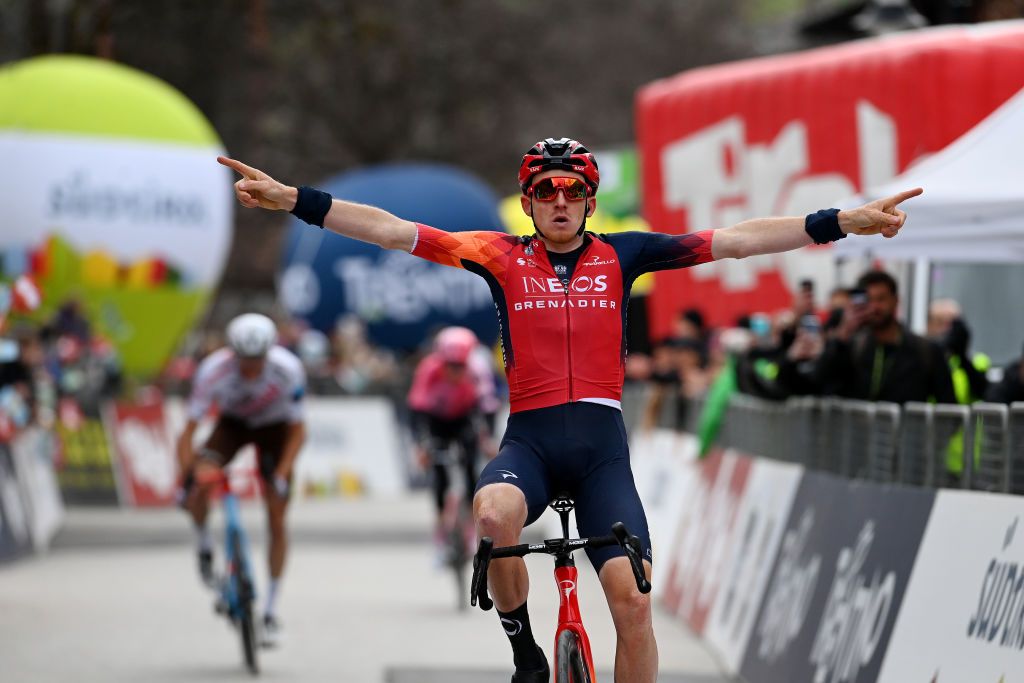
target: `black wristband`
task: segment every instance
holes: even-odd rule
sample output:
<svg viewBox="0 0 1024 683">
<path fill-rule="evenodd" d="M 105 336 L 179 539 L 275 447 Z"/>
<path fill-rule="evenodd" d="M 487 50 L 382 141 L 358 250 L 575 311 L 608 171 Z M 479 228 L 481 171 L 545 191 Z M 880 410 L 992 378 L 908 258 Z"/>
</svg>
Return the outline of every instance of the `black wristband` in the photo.
<svg viewBox="0 0 1024 683">
<path fill-rule="evenodd" d="M 331 207 L 333 199 L 331 195 L 311 187 L 305 186 L 299 186 L 296 204 L 291 213 L 304 222 L 323 228 L 323 223 L 326 216 Z"/>
<path fill-rule="evenodd" d="M 845 238 L 846 234 L 840 229 L 838 218 L 839 209 L 833 209 L 819 210 L 806 216 L 805 223 L 805 230 L 816 244 L 824 244 Z"/>
</svg>

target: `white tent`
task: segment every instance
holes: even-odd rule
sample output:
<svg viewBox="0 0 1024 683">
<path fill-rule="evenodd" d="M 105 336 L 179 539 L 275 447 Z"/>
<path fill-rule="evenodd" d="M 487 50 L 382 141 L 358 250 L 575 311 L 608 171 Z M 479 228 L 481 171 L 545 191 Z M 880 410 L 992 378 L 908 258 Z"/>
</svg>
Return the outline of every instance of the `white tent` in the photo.
<svg viewBox="0 0 1024 683">
<path fill-rule="evenodd" d="M 924 194 L 905 203 L 909 222 L 896 238 L 887 240 L 879 236 L 864 238 L 851 237 L 835 243 L 837 257 L 874 256 L 886 259 L 928 259 L 934 261 L 974 262 L 1024 262 L 1024 91 L 1023 89 L 985 119 L 947 147 L 884 185 L 866 189 L 862 196 L 843 205 L 850 206 L 915 187 L 924 187 Z"/>
</svg>

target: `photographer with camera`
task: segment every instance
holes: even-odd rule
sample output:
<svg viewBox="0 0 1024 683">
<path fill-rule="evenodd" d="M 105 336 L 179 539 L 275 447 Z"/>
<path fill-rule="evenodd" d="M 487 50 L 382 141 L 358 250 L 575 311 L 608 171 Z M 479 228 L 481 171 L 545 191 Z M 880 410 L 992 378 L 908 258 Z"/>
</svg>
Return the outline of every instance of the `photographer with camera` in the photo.
<svg viewBox="0 0 1024 683">
<path fill-rule="evenodd" d="M 931 400 L 941 403 L 957 403 L 944 351 L 938 344 L 913 333 L 897 320 L 898 288 L 895 279 L 883 270 L 872 270 L 862 275 L 850 295 L 850 299 L 841 321 L 825 346 L 814 373 L 816 381 L 826 394 L 865 400 L 900 403 Z"/>
</svg>

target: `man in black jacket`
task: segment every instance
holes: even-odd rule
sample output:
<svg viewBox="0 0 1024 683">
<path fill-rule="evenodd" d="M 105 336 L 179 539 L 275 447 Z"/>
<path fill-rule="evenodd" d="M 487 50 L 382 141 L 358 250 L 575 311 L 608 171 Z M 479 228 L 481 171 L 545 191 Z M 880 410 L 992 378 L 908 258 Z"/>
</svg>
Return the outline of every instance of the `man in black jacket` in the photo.
<svg viewBox="0 0 1024 683">
<path fill-rule="evenodd" d="M 866 301 L 860 302 L 854 297 L 844 313 L 842 322 L 827 342 L 813 372 L 813 380 L 822 394 L 867 400 L 900 403 L 931 400 L 941 403 L 957 403 L 943 349 L 936 344 L 911 332 L 897 321 L 898 293 L 896 280 L 885 271 L 873 270 L 861 276 L 854 291 L 863 291 Z"/>
<path fill-rule="evenodd" d="M 1004 370 L 1002 381 L 997 384 L 990 385 L 986 397 L 987 402 L 1008 403 L 1024 401 L 1024 354 L 1022 356 L 1008 365 Z"/>
</svg>

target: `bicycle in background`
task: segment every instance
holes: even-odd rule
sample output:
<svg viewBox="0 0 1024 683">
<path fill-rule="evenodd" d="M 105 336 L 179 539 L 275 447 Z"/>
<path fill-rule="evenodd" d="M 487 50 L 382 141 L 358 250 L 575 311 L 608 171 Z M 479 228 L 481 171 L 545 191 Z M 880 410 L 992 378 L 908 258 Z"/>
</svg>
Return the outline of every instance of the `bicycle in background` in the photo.
<svg viewBox="0 0 1024 683">
<path fill-rule="evenodd" d="M 612 535 L 581 539 L 570 539 L 568 531 L 569 514 L 574 508 L 574 500 L 561 493 L 549 505 L 560 515 L 563 538 L 545 540 L 540 543 L 494 548 L 492 539 L 488 537 L 481 538 L 474 562 L 474 571 L 471 583 L 471 604 L 487 611 L 494 605 L 488 594 L 487 575 L 490 562 L 495 559 L 524 556 L 528 554 L 541 553 L 553 555 L 555 564 L 555 580 L 559 591 L 560 605 L 555 638 L 555 683 L 596 683 L 596 678 L 589 639 L 583 625 L 578 602 L 578 573 L 572 555 L 575 550 L 620 545 L 629 559 L 639 592 L 650 593 L 651 585 L 646 578 L 642 562 L 642 553 L 639 539 L 628 531 L 623 523 L 617 522 L 612 527 Z"/>
<path fill-rule="evenodd" d="M 242 525 L 238 499 L 231 489 L 229 476 L 222 470 L 215 470 L 197 476 L 198 483 L 215 487 L 215 492 L 219 495 L 224 513 L 225 569 L 224 574 L 216 577 L 213 585 L 218 594 L 214 610 L 227 617 L 240 635 L 245 664 L 250 672 L 255 675 L 259 672 L 257 651 L 259 645 L 256 632 L 256 622 L 253 615 L 256 595 L 247 537 Z"/>
<path fill-rule="evenodd" d="M 440 540 L 443 544 L 443 562 L 453 571 L 456 587 L 456 607 L 460 612 L 468 607 L 465 596 L 466 575 L 476 538 L 475 528 L 472 513 L 470 492 L 466 490 L 466 476 L 463 471 L 471 465 L 467 463 L 465 449 L 458 440 L 433 440 L 428 449 L 433 465 L 433 477 L 445 476 L 448 484 L 439 522 Z"/>
</svg>

